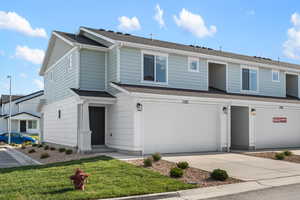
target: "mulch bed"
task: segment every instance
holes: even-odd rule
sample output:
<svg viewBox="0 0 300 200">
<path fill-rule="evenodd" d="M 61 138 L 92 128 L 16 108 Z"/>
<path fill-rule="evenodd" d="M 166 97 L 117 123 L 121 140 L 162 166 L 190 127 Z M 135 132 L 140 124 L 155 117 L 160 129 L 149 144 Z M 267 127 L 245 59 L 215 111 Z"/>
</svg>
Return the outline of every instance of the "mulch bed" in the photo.
<svg viewBox="0 0 300 200">
<path fill-rule="evenodd" d="M 245 153 L 246 155 L 253 156 L 257 157 L 266 158 L 277 160 L 275 157 L 275 154 L 279 152 L 260 152 L 258 153 Z M 289 156 L 285 156 L 283 161 L 287 161 L 296 163 L 300 163 L 300 155 L 291 155 Z"/>
<path fill-rule="evenodd" d="M 57 147 L 55 151 L 54 149 L 53 151 L 49 149 L 48 150 L 44 150 L 44 147 L 39 147 L 41 148 L 35 147 L 33 147 L 29 145 L 24 149 L 23 149 L 20 147 L 16 147 L 15 149 L 40 162 L 44 164 L 59 162 L 69 161 L 74 160 L 80 160 L 78 159 L 93 157 L 103 155 L 103 153 L 82 154 L 81 154 L 74 152 L 73 153 L 68 155 L 64 152 L 59 152 Z M 47 153 L 51 156 L 50 157 L 42 159 L 40 157 L 42 153 Z M 37 152 L 32 153 L 28 153 L 29 149 L 33 149 Z"/>
<path fill-rule="evenodd" d="M 177 179 L 187 183 L 197 184 L 198 187 L 204 187 L 221 185 L 228 184 L 243 182 L 243 181 L 237 179 L 231 178 L 229 178 L 225 181 L 218 181 L 210 178 L 210 172 L 205 171 L 200 169 L 190 167 L 186 169 L 185 168 L 183 177 Z M 168 176 L 171 168 L 176 167 L 175 163 L 163 160 L 161 160 L 157 162 L 153 162 L 153 163 L 152 167 L 147 167 L 147 168 L 152 170 L 158 172 L 163 175 Z M 130 160 L 126 161 L 137 166 L 144 167 L 143 164 L 143 160 L 139 159 L 140 160 Z"/>
</svg>

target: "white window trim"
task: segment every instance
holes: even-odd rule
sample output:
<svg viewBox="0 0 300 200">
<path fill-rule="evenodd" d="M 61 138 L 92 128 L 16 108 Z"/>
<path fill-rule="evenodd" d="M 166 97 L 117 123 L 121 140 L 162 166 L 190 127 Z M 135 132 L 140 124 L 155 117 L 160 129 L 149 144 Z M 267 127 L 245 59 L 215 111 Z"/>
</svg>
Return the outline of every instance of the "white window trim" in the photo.
<svg viewBox="0 0 300 200">
<path fill-rule="evenodd" d="M 168 85 L 168 54 L 158 52 L 150 51 L 146 51 L 142 50 L 141 53 L 141 83 L 149 84 L 164 85 Z M 162 82 L 150 81 L 144 80 L 144 54 L 152 55 L 155 56 L 159 56 L 166 57 L 166 82 Z M 156 65 L 154 68 L 154 76 L 156 76 Z"/>
<path fill-rule="evenodd" d="M 253 67 L 242 65 L 240 68 L 240 89 L 241 93 L 259 93 L 259 68 L 257 67 Z M 243 80 L 242 71 L 243 69 L 256 70 L 257 72 L 257 90 L 243 90 L 242 82 Z"/>
<path fill-rule="evenodd" d="M 191 72 L 200 72 L 200 69 L 199 58 L 195 57 L 188 57 L 188 71 Z M 191 69 L 190 66 L 191 62 L 192 62 L 195 61 L 197 62 L 197 69 L 195 70 Z"/>
<path fill-rule="evenodd" d="M 272 74 L 271 72 L 272 78 L 272 82 L 280 82 L 280 71 L 278 70 L 272 70 Z M 274 80 L 273 77 L 273 73 L 278 73 L 278 80 Z"/>
</svg>

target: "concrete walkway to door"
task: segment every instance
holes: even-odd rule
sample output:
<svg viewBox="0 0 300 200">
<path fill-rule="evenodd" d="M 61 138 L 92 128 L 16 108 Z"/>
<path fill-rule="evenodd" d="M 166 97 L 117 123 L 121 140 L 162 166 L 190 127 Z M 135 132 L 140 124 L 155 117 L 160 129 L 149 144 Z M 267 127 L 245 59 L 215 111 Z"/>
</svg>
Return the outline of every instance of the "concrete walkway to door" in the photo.
<svg viewBox="0 0 300 200">
<path fill-rule="evenodd" d="M 253 181 L 271 179 L 300 175 L 300 164 L 263 158 L 261 158 L 239 154 L 233 153 L 224 153 L 220 154 L 206 155 L 193 154 L 177 155 L 167 155 L 162 158 L 171 162 L 188 161 L 191 167 L 199 168 L 204 170 L 211 171 L 217 168 L 223 169 L 227 171 L 231 177 L 237 178 L 241 180 L 249 181 Z"/>
</svg>

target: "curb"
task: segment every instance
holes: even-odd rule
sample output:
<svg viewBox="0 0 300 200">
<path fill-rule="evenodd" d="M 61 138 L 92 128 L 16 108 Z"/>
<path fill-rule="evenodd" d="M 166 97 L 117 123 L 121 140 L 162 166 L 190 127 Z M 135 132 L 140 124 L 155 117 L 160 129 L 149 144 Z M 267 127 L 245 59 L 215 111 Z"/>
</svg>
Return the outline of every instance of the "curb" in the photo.
<svg viewBox="0 0 300 200">
<path fill-rule="evenodd" d="M 7 153 L 9 154 L 22 165 L 42 165 L 42 163 L 38 162 L 40 161 L 35 160 L 32 158 L 26 155 L 21 152 L 20 152 L 9 146 L 4 147 L 8 150 Z"/>
<path fill-rule="evenodd" d="M 180 196 L 179 192 L 167 192 L 165 193 L 157 193 L 153 194 L 139 195 L 134 196 L 122 197 L 113 198 L 105 199 L 106 200 L 155 200 L 159 199 L 176 198 L 180 198 Z"/>
</svg>

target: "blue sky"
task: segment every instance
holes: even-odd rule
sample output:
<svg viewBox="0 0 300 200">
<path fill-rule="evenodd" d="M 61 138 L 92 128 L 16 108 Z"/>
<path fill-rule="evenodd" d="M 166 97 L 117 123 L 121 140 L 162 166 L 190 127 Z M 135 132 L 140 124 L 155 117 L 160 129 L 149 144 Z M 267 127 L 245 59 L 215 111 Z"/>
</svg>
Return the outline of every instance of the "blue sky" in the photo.
<svg viewBox="0 0 300 200">
<path fill-rule="evenodd" d="M 42 79 L 38 74 L 43 54 L 46 49 L 52 31 L 57 30 L 69 32 L 76 32 L 80 26 L 87 26 L 95 28 L 102 28 L 125 32 L 146 37 L 152 33 L 154 38 L 187 44 L 194 44 L 219 49 L 222 45 L 222 50 L 249 55 L 267 57 L 295 63 L 300 63 L 300 15 L 300 5 L 298 1 L 244 0 L 202 0 L 176 1 L 166 0 L 162 1 L 156 0 L 143 1 L 139 0 L 125 1 L 102 1 L 96 0 L 74 1 L 60 1 L 56 0 L 46 1 L 29 0 L 23 1 L 12 0 L 1 2 L 0 19 L 0 94 L 8 93 L 8 81 L 5 77 L 10 73 L 13 77 L 13 92 L 19 94 L 26 94 L 38 90 L 42 87 Z"/>
</svg>

